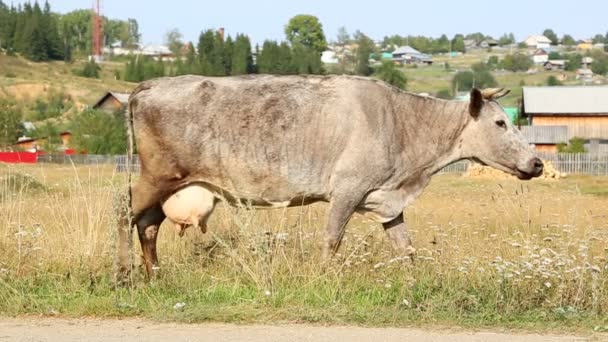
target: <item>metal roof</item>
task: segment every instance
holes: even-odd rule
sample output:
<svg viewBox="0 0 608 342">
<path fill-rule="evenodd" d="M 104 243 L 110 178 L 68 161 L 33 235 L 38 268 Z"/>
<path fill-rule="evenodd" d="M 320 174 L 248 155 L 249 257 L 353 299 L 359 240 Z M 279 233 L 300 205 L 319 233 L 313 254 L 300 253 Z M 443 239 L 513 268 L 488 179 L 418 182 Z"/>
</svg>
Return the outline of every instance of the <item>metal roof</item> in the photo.
<svg viewBox="0 0 608 342">
<path fill-rule="evenodd" d="M 568 126 L 522 126 L 521 131 L 529 143 L 540 144 L 555 144 L 568 141 Z"/>
<path fill-rule="evenodd" d="M 608 86 L 579 86 L 577 87 L 524 87 L 523 92 L 524 112 L 529 115 L 541 115 L 545 114 L 558 115 L 569 115 L 592 114 L 608 115 Z"/>
<path fill-rule="evenodd" d="M 422 53 L 415 49 L 410 46 L 402 46 L 393 51 L 393 55 L 408 54 L 420 54 Z"/>
</svg>

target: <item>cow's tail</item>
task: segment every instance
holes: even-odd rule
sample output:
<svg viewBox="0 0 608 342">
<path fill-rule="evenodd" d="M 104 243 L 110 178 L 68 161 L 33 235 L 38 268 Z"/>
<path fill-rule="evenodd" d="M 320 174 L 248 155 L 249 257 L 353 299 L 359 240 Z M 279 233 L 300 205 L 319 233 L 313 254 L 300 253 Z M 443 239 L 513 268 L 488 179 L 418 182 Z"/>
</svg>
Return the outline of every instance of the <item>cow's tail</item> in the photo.
<svg viewBox="0 0 608 342">
<path fill-rule="evenodd" d="M 131 96 L 125 110 L 125 119 L 127 135 L 127 150 L 126 161 L 127 183 L 126 200 L 124 194 L 120 196 L 118 211 L 118 245 L 117 262 L 118 266 L 117 279 L 117 284 L 122 285 L 126 284 L 130 281 L 130 277 L 133 264 L 132 251 L 133 242 L 132 233 L 134 222 L 132 200 L 132 174 L 134 154 L 134 137 L 133 114 L 133 105 Z"/>
</svg>

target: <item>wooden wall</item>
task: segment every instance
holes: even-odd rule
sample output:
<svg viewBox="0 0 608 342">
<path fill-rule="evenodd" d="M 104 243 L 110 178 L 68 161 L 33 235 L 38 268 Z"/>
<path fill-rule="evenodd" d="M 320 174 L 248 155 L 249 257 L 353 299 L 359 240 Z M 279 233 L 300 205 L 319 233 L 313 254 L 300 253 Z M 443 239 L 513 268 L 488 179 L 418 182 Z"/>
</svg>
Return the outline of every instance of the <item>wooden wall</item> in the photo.
<svg viewBox="0 0 608 342">
<path fill-rule="evenodd" d="M 532 125 L 539 126 L 548 125 L 557 126 L 568 126 L 569 138 L 578 137 L 589 139 L 608 139 L 608 116 L 578 116 L 574 117 L 556 116 L 534 116 L 532 120 Z"/>
</svg>

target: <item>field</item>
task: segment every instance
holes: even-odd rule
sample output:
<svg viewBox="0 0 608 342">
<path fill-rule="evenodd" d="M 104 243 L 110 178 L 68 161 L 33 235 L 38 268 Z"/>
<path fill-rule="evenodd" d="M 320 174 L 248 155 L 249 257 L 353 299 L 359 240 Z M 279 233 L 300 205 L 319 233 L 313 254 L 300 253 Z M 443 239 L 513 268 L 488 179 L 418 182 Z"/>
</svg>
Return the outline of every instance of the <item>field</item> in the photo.
<svg viewBox="0 0 608 342">
<path fill-rule="evenodd" d="M 116 227 L 113 220 L 117 194 L 125 190 L 125 174 L 116 174 L 110 166 L 79 167 L 46 165 L 26 166 L 0 165 L 0 315 L 19 315 L 121 317 L 136 316 L 160 320 L 242 322 L 308 322 L 378 326 L 455 325 L 469 327 L 501 327 L 545 330 L 608 331 L 608 211 L 608 178 L 573 176 L 557 181 L 469 178 L 454 174 L 437 175 L 421 198 L 405 211 L 418 255 L 414 263 L 394 256 L 380 226 L 358 215 L 350 222 L 342 248 L 332 261 L 324 264 L 319 256 L 327 208 L 324 204 L 298 208 L 257 211 L 220 206 L 211 219 L 209 234 L 189 228 L 183 238 L 166 222 L 161 229 L 159 251 L 161 266 L 158 278 L 146 284 L 139 266 L 130 286 L 115 288 L 113 281 Z"/>
</svg>

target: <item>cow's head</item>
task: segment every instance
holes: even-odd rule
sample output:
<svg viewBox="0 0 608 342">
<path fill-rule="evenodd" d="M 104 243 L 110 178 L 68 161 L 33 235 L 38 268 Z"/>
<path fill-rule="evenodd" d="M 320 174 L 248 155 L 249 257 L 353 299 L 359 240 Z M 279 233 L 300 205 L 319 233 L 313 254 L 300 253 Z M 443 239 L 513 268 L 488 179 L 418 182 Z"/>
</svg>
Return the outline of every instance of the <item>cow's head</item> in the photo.
<svg viewBox="0 0 608 342">
<path fill-rule="evenodd" d="M 525 180 L 540 176 L 543 171 L 543 163 L 536 155 L 535 151 L 525 139 L 522 134 L 510 121 L 506 114 L 495 100 L 506 95 L 510 92 L 501 88 L 483 89 L 475 89 L 471 91 L 468 110 L 472 118 L 464 129 L 462 134 L 462 151 L 466 157 L 511 174 Z"/>
</svg>

